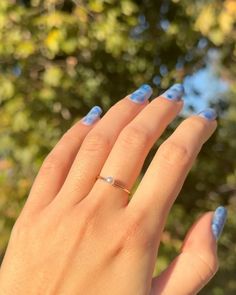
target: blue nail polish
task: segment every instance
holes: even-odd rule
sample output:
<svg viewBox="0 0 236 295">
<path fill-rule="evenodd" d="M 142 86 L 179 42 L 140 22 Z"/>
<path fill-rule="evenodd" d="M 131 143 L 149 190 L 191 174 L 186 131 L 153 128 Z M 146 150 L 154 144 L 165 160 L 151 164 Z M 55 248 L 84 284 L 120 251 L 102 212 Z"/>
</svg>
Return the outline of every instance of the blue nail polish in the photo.
<svg viewBox="0 0 236 295">
<path fill-rule="evenodd" d="M 218 240 L 222 232 L 227 216 L 227 209 L 225 207 L 221 206 L 215 210 L 212 222 L 212 226 L 211 224 L 213 235 L 215 236 L 216 240 Z"/>
<path fill-rule="evenodd" d="M 102 109 L 98 106 L 94 106 L 82 120 L 82 123 L 86 125 L 92 125 L 100 116 L 102 112 Z"/>
<path fill-rule="evenodd" d="M 149 99 L 151 96 L 153 92 L 152 88 L 147 84 L 144 84 L 140 87 L 129 96 L 132 101 L 136 103 L 142 103 Z"/>
<path fill-rule="evenodd" d="M 174 100 L 176 101 L 181 100 L 181 99 L 184 94 L 184 86 L 182 84 L 176 83 L 178 84 L 175 84 L 168 89 L 162 94 L 160 95 L 170 100 Z"/>
<path fill-rule="evenodd" d="M 211 108 L 208 108 L 198 113 L 198 115 L 208 120 L 215 120 L 217 116 L 217 114 L 215 110 Z"/>
</svg>

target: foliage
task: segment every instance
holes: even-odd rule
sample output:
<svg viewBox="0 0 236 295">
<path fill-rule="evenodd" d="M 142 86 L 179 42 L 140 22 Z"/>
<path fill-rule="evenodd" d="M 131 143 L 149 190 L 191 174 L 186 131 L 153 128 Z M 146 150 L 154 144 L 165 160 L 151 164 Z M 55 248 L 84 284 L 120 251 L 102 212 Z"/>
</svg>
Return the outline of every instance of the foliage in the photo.
<svg viewBox="0 0 236 295">
<path fill-rule="evenodd" d="M 219 248 L 221 268 L 215 278 L 200 294 L 226 295 L 235 294 L 236 288 L 235 276 L 236 268 L 236 239 L 234 234 L 236 227 L 235 211 L 236 207 L 236 162 L 235 158 L 236 144 L 236 103 L 235 98 L 236 84 L 233 79 L 236 69 L 234 63 L 236 55 L 235 38 L 236 5 L 234 0 L 221 1 L 153 0 L 140 1 L 128 0 L 99 0 L 78 1 L 79 6 L 68 0 L 33 0 L 29 1 L 1 0 L 0 5 L 0 134 L 1 138 L 0 153 L 0 228 L 1 234 L 0 251 L 3 255 L 11 229 L 26 199 L 35 176 L 43 159 L 63 133 L 95 104 L 101 105 L 105 111 L 115 102 L 144 82 L 149 82 L 155 86 L 155 94 L 159 93 L 174 81 L 180 81 L 188 74 L 194 72 L 205 64 L 205 57 L 210 47 L 220 49 L 222 60 L 222 67 L 219 73 L 230 83 L 231 93 L 227 98 L 212 102 L 220 113 L 219 128 L 210 141 L 206 143 L 187 180 L 170 216 L 167 227 L 162 239 L 161 256 L 158 267 L 162 270 L 177 253 L 187 229 L 199 213 L 208 210 L 212 210 L 219 204 L 227 205 L 229 209 L 229 220 Z M 179 122 L 178 118 L 167 130 L 165 138 Z M 144 171 L 160 141 L 151 152 L 144 166 Z M 226 105 L 230 106 L 226 112 Z"/>
</svg>

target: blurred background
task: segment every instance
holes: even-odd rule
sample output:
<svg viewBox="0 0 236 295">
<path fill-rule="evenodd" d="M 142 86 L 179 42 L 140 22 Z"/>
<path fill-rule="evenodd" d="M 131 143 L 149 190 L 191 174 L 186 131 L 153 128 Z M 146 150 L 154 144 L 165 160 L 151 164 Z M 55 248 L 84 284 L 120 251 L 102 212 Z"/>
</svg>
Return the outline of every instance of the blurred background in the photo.
<svg viewBox="0 0 236 295">
<path fill-rule="evenodd" d="M 148 83 L 153 86 L 155 95 L 159 94 L 175 82 L 183 82 L 186 89 L 185 106 L 179 117 L 169 126 L 164 135 L 154 146 L 145 163 L 143 173 L 161 142 L 167 137 L 186 116 L 199 111 L 208 106 L 214 107 L 219 115 L 217 131 L 205 145 L 196 161 L 172 210 L 162 240 L 158 262 L 155 269 L 154 275 L 158 274 L 177 255 L 186 232 L 189 227 L 199 215 L 208 210 L 213 210 L 220 204 L 227 206 L 229 213 L 228 221 L 219 244 L 220 269 L 212 281 L 199 294 L 206 295 L 236 294 L 236 112 L 236 1 L 232 0 L 180 0 L 122 0 L 91 0 L 83 1 L 61 0 L 0 0 L 0 258 L 0 262 L 4 254 L 12 227 L 24 204 L 35 176 L 44 158 L 65 131 L 75 122 L 85 115 L 93 105 L 100 105 L 106 112 L 110 106 L 143 83 Z"/>
</svg>

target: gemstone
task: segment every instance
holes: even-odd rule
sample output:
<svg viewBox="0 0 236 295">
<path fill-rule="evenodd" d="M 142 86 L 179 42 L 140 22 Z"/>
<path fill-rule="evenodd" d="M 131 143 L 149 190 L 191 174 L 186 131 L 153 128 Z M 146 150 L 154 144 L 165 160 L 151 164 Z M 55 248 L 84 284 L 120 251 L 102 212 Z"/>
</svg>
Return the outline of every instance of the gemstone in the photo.
<svg viewBox="0 0 236 295">
<path fill-rule="evenodd" d="M 113 177 L 109 176 L 110 177 L 106 177 L 106 182 L 110 183 L 110 184 L 114 183 L 114 181 Z"/>
</svg>

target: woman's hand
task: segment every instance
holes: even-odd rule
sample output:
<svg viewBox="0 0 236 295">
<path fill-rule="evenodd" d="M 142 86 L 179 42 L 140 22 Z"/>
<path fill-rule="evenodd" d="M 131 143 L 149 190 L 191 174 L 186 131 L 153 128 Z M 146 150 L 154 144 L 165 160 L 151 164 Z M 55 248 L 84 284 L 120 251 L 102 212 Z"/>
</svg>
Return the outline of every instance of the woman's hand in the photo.
<svg viewBox="0 0 236 295">
<path fill-rule="evenodd" d="M 189 232 L 184 242 L 181 253 L 159 277 L 151 279 L 163 228 L 170 209 L 179 192 L 188 173 L 204 142 L 212 135 L 217 125 L 214 111 L 209 109 L 188 118 L 181 123 L 172 134 L 159 148 L 146 173 L 130 201 L 127 192 L 100 179 L 96 179 L 97 175 L 111 176 L 123 183 L 126 188 L 130 190 L 135 182 L 150 148 L 180 111 L 183 105 L 183 85 L 177 84 L 149 103 L 148 99 L 152 93 L 151 86 L 144 85 L 117 103 L 100 119 L 101 109 L 95 106 L 90 113 L 76 124 L 65 134 L 46 158 L 36 178 L 27 201 L 13 228 L 7 250 L 0 270 L 0 285 L 1 295 L 139 295 L 179 295 L 196 294 L 213 275 L 217 269 L 216 241 L 223 227 L 227 211 L 222 207 L 218 208 L 213 219 L 213 212 L 208 212 L 199 219 Z"/>
</svg>

